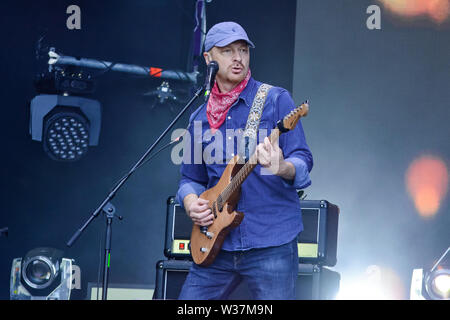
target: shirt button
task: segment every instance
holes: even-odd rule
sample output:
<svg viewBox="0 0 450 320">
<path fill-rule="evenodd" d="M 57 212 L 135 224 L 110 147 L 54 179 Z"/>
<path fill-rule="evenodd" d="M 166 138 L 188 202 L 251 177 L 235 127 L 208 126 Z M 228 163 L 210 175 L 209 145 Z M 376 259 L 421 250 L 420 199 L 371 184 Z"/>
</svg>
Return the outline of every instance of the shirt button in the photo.
<svg viewBox="0 0 450 320">
<path fill-rule="evenodd" d="M 229 136 L 228 139 L 231 140 L 231 136 Z"/>
<path fill-rule="evenodd" d="M 231 153 L 231 156 L 234 157 L 234 153 Z"/>
<path fill-rule="evenodd" d="M 228 120 L 231 120 L 231 116 L 228 116 Z"/>
</svg>

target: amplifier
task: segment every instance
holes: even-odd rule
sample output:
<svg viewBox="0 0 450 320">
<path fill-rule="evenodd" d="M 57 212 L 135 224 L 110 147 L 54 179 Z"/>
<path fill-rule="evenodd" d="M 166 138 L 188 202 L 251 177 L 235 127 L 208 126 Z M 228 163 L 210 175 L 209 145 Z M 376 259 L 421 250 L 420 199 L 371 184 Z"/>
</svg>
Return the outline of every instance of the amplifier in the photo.
<svg viewBox="0 0 450 320">
<path fill-rule="evenodd" d="M 192 220 L 187 215 L 184 209 L 176 202 L 175 197 L 171 196 L 167 200 L 166 226 L 165 239 L 164 255 L 169 258 L 183 258 L 192 260 L 189 248 L 190 237 L 192 229 Z"/>
<path fill-rule="evenodd" d="M 339 207 L 325 200 L 301 200 L 301 207 L 304 230 L 298 235 L 298 243 L 299 261 L 302 263 L 308 263 L 329 266 L 335 266 L 337 261 L 337 245 L 338 229 Z"/>
<path fill-rule="evenodd" d="M 301 207 L 304 230 L 298 235 L 299 263 L 320 265 L 325 266 L 335 266 L 337 259 L 337 245 L 338 225 L 339 207 L 325 200 L 301 200 Z M 192 260 L 189 249 L 190 236 L 192 229 L 192 222 L 185 212 L 175 200 L 176 199 L 172 196 L 167 199 L 167 206 L 166 227 L 164 255 L 169 258 L 179 258 Z"/>
<path fill-rule="evenodd" d="M 153 299 L 171 300 L 178 299 L 179 294 L 191 266 L 193 262 L 188 260 L 175 260 L 161 260 L 157 262 L 156 267 L 156 272 L 155 289 Z"/>
<path fill-rule="evenodd" d="M 340 274 L 325 267 L 308 264 L 299 264 L 299 271 L 297 279 L 297 283 L 296 300 L 331 300 L 335 298 L 338 292 L 340 283 Z M 186 260 L 162 260 L 157 262 L 156 269 L 156 274 L 155 289 L 153 299 L 157 299 L 168 300 L 177 299 L 190 268 L 192 261 Z M 230 300 L 248 300 L 253 299 L 245 282 L 241 282 L 228 298 Z"/>
</svg>

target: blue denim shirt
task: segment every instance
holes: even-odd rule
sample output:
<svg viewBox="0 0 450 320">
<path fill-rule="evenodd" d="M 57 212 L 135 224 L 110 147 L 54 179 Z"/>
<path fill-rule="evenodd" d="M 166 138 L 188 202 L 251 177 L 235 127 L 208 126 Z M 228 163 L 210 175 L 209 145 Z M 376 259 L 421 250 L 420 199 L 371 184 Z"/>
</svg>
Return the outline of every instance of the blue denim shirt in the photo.
<svg viewBox="0 0 450 320">
<path fill-rule="evenodd" d="M 240 225 L 230 231 L 223 244 L 222 249 L 230 251 L 244 250 L 282 245 L 291 241 L 303 230 L 299 198 L 296 189 L 302 189 L 312 184 L 309 175 L 313 165 L 313 160 L 311 152 L 307 144 L 300 120 L 294 129 L 282 134 L 279 139 L 279 145 L 283 152 L 284 158 L 295 166 L 295 177 L 292 181 L 288 181 L 278 176 L 271 174 L 267 174 L 268 170 L 257 165 L 252 172 L 242 184 L 240 198 L 236 210 L 244 213 L 244 218 Z M 192 148 L 190 154 L 184 154 L 183 162 L 180 169 L 181 177 L 176 199 L 183 207 L 183 198 L 192 192 L 198 195 L 217 184 L 228 162 L 237 152 L 238 136 L 227 136 L 227 131 L 233 130 L 242 133 L 246 125 L 249 112 L 258 89 L 261 83 L 251 78 L 249 82 L 235 103 L 230 107 L 225 121 L 216 133 L 212 135 L 206 114 L 206 104 L 201 105 L 190 117 L 189 138 L 184 142 Z M 288 91 L 278 87 L 272 87 L 267 97 L 260 122 L 259 129 L 266 130 L 268 137 L 278 121 L 296 107 Z M 209 155 L 214 159 L 209 159 L 201 156 L 201 152 L 210 150 L 204 154 Z M 215 141 L 219 134 L 224 139 Z M 263 141 L 264 135 L 257 142 Z"/>
</svg>

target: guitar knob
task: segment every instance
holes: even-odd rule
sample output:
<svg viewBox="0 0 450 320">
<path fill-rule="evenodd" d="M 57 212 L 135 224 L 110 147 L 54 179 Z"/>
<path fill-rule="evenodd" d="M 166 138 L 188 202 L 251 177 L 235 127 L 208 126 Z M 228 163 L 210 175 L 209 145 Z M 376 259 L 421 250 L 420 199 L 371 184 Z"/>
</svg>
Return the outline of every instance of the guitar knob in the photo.
<svg viewBox="0 0 450 320">
<path fill-rule="evenodd" d="M 209 250 L 207 248 L 201 247 L 200 250 L 201 252 L 205 253 Z"/>
</svg>

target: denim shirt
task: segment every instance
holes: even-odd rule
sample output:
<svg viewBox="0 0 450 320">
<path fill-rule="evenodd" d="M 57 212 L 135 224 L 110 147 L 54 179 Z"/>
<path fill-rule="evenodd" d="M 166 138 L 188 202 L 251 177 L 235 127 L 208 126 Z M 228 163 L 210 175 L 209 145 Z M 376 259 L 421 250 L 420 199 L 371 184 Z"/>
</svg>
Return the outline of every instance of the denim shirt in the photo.
<svg viewBox="0 0 450 320">
<path fill-rule="evenodd" d="M 293 240 L 303 229 L 299 198 L 296 190 L 305 188 L 311 184 L 309 174 L 313 165 L 313 160 L 311 152 L 307 144 L 300 118 L 300 120 L 294 129 L 280 135 L 279 145 L 283 152 L 284 158 L 295 166 L 295 176 L 292 182 L 270 173 L 258 164 L 242 184 L 240 197 L 236 210 L 244 213 L 244 218 L 239 226 L 231 230 L 222 246 L 222 250 L 235 251 L 268 247 L 281 245 Z M 251 78 L 237 101 L 229 108 L 225 121 L 217 131 L 212 135 L 206 114 L 206 103 L 192 113 L 188 130 L 190 138 L 184 140 L 186 148 L 190 146 L 191 153 L 184 150 L 183 160 L 180 171 L 181 177 L 176 198 L 182 207 L 184 197 L 192 192 L 199 195 L 207 189 L 214 187 L 218 182 L 229 160 L 237 153 L 239 135 L 231 135 L 226 133 L 233 132 L 243 133 L 254 98 L 261 83 Z M 288 91 L 278 87 L 272 87 L 267 97 L 259 126 L 260 131 L 269 135 L 276 123 L 296 107 Z M 264 134 L 258 137 L 258 143 L 263 142 Z"/>
</svg>

